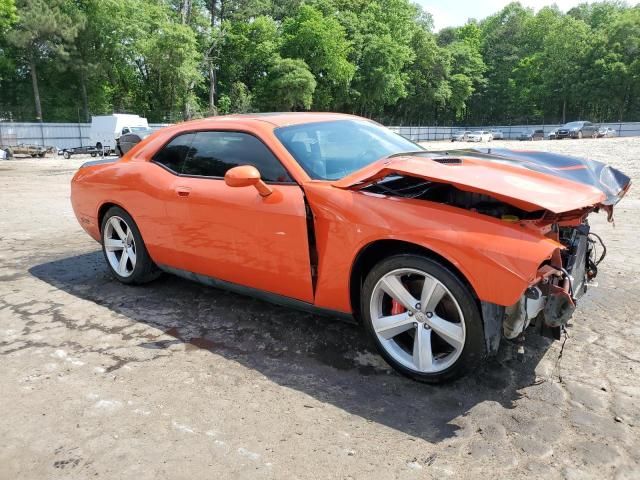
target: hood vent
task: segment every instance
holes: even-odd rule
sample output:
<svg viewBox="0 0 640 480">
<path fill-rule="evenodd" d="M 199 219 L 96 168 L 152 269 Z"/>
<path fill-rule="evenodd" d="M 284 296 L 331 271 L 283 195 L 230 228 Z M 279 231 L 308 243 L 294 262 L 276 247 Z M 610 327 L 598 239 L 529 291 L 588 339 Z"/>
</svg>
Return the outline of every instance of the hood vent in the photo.
<svg viewBox="0 0 640 480">
<path fill-rule="evenodd" d="M 463 163 L 461 159 L 457 158 L 442 157 L 440 158 L 433 158 L 432 160 L 439 163 L 446 165 L 460 165 Z"/>
</svg>

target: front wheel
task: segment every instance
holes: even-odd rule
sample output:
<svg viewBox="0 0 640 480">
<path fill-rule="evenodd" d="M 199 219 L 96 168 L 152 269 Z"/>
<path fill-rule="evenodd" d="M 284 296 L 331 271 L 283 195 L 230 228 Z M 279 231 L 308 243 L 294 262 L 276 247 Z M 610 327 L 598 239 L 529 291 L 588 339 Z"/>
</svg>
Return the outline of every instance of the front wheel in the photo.
<svg viewBox="0 0 640 480">
<path fill-rule="evenodd" d="M 139 230 L 132 217 L 124 210 L 118 207 L 112 207 L 106 212 L 101 225 L 103 254 L 112 273 L 120 282 L 127 284 L 142 284 L 156 279 L 161 273 L 150 257 Z"/>
<path fill-rule="evenodd" d="M 466 285 L 450 270 L 435 260 L 414 254 L 401 254 L 384 259 L 371 270 L 362 287 L 361 306 L 365 327 L 371 336 L 381 356 L 399 373 L 419 381 L 430 383 L 440 383 L 451 380 L 472 371 L 485 356 L 483 328 L 481 316 L 474 298 Z"/>
</svg>

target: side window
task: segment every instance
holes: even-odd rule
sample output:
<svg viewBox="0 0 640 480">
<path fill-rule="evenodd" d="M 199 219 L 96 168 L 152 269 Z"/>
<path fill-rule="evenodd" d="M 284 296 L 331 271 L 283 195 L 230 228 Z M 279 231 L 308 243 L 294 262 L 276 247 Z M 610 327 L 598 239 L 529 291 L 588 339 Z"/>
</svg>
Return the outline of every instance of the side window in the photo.
<svg viewBox="0 0 640 480">
<path fill-rule="evenodd" d="M 215 177 L 223 177 L 228 170 L 239 165 L 252 165 L 258 169 L 264 181 L 279 182 L 288 182 L 292 180 L 280 162 L 262 142 L 252 135 L 238 132 L 206 131 L 195 133 L 195 138 L 191 146 L 190 154 L 181 173 L 188 175 Z"/>
<path fill-rule="evenodd" d="M 182 173 L 183 164 L 189 152 L 196 133 L 186 133 L 175 138 L 159 151 L 156 154 L 153 158 L 153 161 L 160 164 L 177 173 Z"/>
</svg>

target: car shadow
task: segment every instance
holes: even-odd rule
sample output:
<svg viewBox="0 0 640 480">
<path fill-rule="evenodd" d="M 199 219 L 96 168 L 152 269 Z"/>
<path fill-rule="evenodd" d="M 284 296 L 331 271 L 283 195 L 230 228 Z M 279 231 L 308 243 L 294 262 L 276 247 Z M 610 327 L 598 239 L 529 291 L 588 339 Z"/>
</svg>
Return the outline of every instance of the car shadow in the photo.
<svg viewBox="0 0 640 480">
<path fill-rule="evenodd" d="M 551 342 L 536 335 L 528 335 L 524 363 L 510 358 L 510 347 L 504 348 L 498 357 L 490 360 L 473 374 L 452 383 L 436 386 L 421 384 L 402 377 L 390 369 L 377 354 L 360 326 L 273 305 L 262 301 L 200 285 L 171 275 L 165 275 L 148 285 L 135 287 L 119 284 L 108 272 L 101 252 L 97 251 L 40 264 L 28 270 L 35 277 L 80 298 L 94 302 L 130 319 L 159 329 L 165 333 L 157 336 L 127 332 L 103 330 L 107 334 L 121 334 L 124 340 L 135 343 L 138 348 L 164 350 L 175 344 L 185 344 L 185 350 L 202 349 L 235 361 L 262 374 L 277 384 L 297 390 L 363 418 L 432 442 L 438 442 L 454 436 L 459 427 L 454 421 L 480 403 L 490 401 L 498 402 L 506 408 L 513 408 L 523 389 L 536 381 L 535 368 Z M 122 359 L 107 369 L 112 371 L 126 365 L 128 359 Z M 74 328 L 68 319 L 67 327 Z"/>
</svg>

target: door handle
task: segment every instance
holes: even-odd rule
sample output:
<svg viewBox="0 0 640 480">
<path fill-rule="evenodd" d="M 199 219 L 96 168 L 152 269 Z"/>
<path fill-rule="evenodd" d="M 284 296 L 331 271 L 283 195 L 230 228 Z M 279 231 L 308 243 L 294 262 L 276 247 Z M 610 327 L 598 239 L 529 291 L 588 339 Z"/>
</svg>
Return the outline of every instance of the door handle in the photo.
<svg viewBox="0 0 640 480">
<path fill-rule="evenodd" d="M 176 187 L 176 192 L 178 196 L 183 197 L 188 197 L 191 191 L 191 188 L 187 187 L 183 187 L 179 186 L 181 187 Z"/>
</svg>

